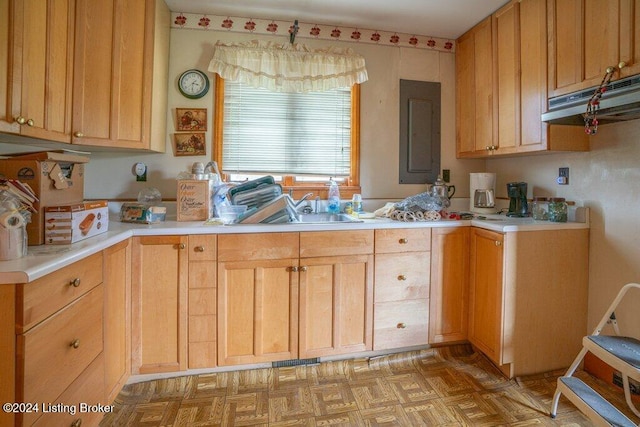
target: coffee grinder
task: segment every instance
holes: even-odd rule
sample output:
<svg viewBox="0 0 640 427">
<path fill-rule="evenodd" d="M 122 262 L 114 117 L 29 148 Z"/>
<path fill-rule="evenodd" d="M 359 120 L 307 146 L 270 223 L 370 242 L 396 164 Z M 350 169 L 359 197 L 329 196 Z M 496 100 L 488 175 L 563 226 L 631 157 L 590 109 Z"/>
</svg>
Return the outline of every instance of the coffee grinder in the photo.
<svg viewBox="0 0 640 427">
<path fill-rule="evenodd" d="M 510 200 L 508 213 L 506 215 L 510 217 L 524 217 L 528 216 L 527 191 L 527 182 L 512 182 L 507 184 L 507 193 Z"/>
</svg>

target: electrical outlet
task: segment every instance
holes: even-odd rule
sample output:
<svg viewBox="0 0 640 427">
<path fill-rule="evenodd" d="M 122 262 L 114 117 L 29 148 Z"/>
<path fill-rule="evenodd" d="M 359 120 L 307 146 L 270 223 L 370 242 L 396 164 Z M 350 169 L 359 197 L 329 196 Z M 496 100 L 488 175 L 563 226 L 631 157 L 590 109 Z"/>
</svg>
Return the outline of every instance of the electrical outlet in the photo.
<svg viewBox="0 0 640 427">
<path fill-rule="evenodd" d="M 569 183 L 569 168 L 567 167 L 561 167 L 558 174 L 557 183 L 560 185 L 568 185 Z"/>
<path fill-rule="evenodd" d="M 443 169 L 443 181 L 447 183 L 450 182 L 450 170 L 448 169 Z"/>
</svg>

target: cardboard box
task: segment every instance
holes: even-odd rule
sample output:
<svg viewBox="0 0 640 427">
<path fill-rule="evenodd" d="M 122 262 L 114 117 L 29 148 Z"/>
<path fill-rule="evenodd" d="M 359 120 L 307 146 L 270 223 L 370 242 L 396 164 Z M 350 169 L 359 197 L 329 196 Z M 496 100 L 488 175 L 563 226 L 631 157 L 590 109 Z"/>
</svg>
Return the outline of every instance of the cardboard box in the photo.
<svg viewBox="0 0 640 427">
<path fill-rule="evenodd" d="M 90 161 L 87 157 L 55 151 L 49 151 L 15 155 L 8 159 L 0 159 L 0 175 L 10 179 L 16 179 L 29 185 L 40 201 L 34 203 L 34 207 L 38 212 L 31 217 L 31 222 L 27 224 L 28 245 L 40 245 L 44 243 L 44 225 L 45 217 L 43 209 L 48 206 L 66 205 L 84 202 L 84 163 Z"/>
<path fill-rule="evenodd" d="M 45 208 L 45 244 L 70 244 L 108 231 L 109 215 L 108 208 L 108 204 L 106 200 Z"/>
<path fill-rule="evenodd" d="M 213 209 L 212 198 L 214 185 L 214 181 L 206 180 L 177 180 L 177 221 L 191 221 L 206 220 L 213 216 Z"/>
</svg>

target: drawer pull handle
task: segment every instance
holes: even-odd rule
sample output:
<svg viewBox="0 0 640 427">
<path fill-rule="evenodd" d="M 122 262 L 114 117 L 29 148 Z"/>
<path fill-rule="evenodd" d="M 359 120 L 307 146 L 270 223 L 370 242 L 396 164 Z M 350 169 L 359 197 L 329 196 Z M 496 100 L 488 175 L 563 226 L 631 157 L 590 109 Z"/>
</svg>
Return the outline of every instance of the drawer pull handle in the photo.
<svg viewBox="0 0 640 427">
<path fill-rule="evenodd" d="M 306 272 L 308 269 L 308 267 L 307 266 L 303 266 L 298 269 L 302 272 Z"/>
<path fill-rule="evenodd" d="M 399 238 L 399 243 L 402 244 L 406 244 L 408 243 L 408 239 L 406 238 L 401 238 L 400 240 Z"/>
<path fill-rule="evenodd" d="M 74 136 L 77 138 L 83 138 L 84 136 L 85 135 L 81 132 L 78 131 L 74 133 Z"/>
<path fill-rule="evenodd" d="M 298 267 L 296 266 L 292 266 L 287 269 L 291 272 L 298 272 Z"/>
<path fill-rule="evenodd" d="M 180 243 L 178 246 L 178 248 L 182 250 L 183 249 L 185 249 L 186 245 L 184 243 Z"/>
<path fill-rule="evenodd" d="M 79 339 L 75 339 L 70 343 L 70 347 L 73 347 L 75 349 L 79 348 L 80 344 L 80 343 Z"/>
<path fill-rule="evenodd" d="M 80 286 L 81 280 L 80 278 L 76 278 L 72 280 L 69 283 L 70 286 L 76 287 L 76 288 Z"/>
<path fill-rule="evenodd" d="M 396 278 L 400 281 L 404 281 L 406 280 L 406 276 L 401 274 L 402 275 L 400 275 Z"/>
<path fill-rule="evenodd" d="M 406 324 L 403 322 L 399 323 L 397 325 L 398 330 L 399 329 L 404 329 L 406 328 Z"/>
<path fill-rule="evenodd" d="M 502 245 L 502 242 L 499 241 L 495 241 L 495 246 L 499 246 L 498 247 Z"/>
<path fill-rule="evenodd" d="M 82 423 L 82 419 L 75 419 L 70 426 L 71 427 L 81 427 Z"/>
<path fill-rule="evenodd" d="M 204 252 L 205 250 L 206 249 L 202 246 L 197 246 L 193 249 L 197 252 Z"/>
</svg>

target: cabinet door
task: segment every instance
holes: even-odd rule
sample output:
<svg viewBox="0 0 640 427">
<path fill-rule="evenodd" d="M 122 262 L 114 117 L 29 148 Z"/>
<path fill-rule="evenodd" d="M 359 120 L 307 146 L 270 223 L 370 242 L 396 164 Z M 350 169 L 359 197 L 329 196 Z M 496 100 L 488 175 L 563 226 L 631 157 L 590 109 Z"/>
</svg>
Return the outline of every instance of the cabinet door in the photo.
<svg viewBox="0 0 640 427">
<path fill-rule="evenodd" d="M 469 228 L 464 226 L 459 228 L 434 228 L 432 234 L 431 290 L 430 297 L 429 340 L 430 344 L 462 341 L 467 339 L 469 295 L 468 289 L 469 273 Z"/>
<path fill-rule="evenodd" d="M 469 322 L 469 340 L 492 360 L 500 366 L 501 361 L 503 302 L 503 235 L 495 232 L 473 228 L 471 232 L 470 259 L 470 299 Z"/>
<path fill-rule="evenodd" d="M 166 103 L 166 87 L 163 99 L 152 99 L 152 95 L 165 74 L 164 64 L 155 64 L 154 49 L 158 46 L 158 55 L 168 41 L 163 33 L 164 27 L 168 28 L 164 2 L 156 0 L 133 1 L 119 0 L 78 0 L 76 12 L 76 42 L 74 66 L 73 143 L 85 145 L 164 150 L 165 140 L 164 135 L 158 135 L 157 147 L 151 143 L 153 109 Z"/>
<path fill-rule="evenodd" d="M 298 336 L 298 275 L 294 271 L 297 267 L 297 259 L 282 259 L 278 260 L 234 261 L 218 262 L 218 364 L 222 366 L 277 361 L 297 358 Z"/>
<path fill-rule="evenodd" d="M 520 4 L 516 2 L 508 4 L 493 15 L 495 49 L 494 56 L 495 71 L 497 75 L 495 92 L 497 101 L 497 112 L 494 116 L 494 144 L 499 150 L 512 149 L 520 145 L 520 43 L 519 10 Z"/>
<path fill-rule="evenodd" d="M 637 36 L 635 15 L 638 4 L 635 0 L 615 0 L 605 1 L 583 0 L 556 0 L 551 2 L 552 7 L 549 12 L 551 27 L 551 50 L 549 58 L 549 96 L 555 96 L 599 85 L 608 66 L 616 66 L 621 60 L 633 64 L 631 69 L 621 71 L 622 76 L 638 73 L 637 58 L 634 51 L 639 48 L 633 46 Z"/>
<path fill-rule="evenodd" d="M 6 121 L 6 125 L 0 125 L 0 130 L 11 131 L 10 124 L 14 122 L 20 126 L 16 133 L 26 136 L 62 142 L 70 142 L 72 90 L 73 30 L 74 2 L 69 0 L 3 0 L 0 6 L 4 20 L 4 14 L 10 11 L 11 22 L 3 28 L 0 43 L 5 44 L 5 33 L 9 43 L 7 52 L 1 52 L 3 57 L 7 55 L 7 70 L 0 72 L 0 84 L 4 84 L 7 75 L 10 86 L 0 91 L 0 101 L 9 101 L 4 104 L 9 106 L 1 118 Z"/>
<path fill-rule="evenodd" d="M 479 157 L 487 154 L 486 147 L 493 145 L 493 121 L 494 99 L 493 94 L 492 29 L 491 17 L 489 17 L 459 38 L 456 43 L 456 67 L 457 151 L 458 157 Z"/>
<path fill-rule="evenodd" d="M 131 259 L 130 242 L 127 240 L 104 250 L 104 320 L 105 386 L 107 402 L 112 402 L 130 375 L 131 365 L 131 351 L 130 347 L 131 329 L 131 272 L 130 267 Z"/>
<path fill-rule="evenodd" d="M 187 280 L 188 257 L 186 253 L 187 236 L 147 236 L 134 238 L 132 252 L 132 374 L 141 374 L 185 370 L 187 366 Z"/>
<path fill-rule="evenodd" d="M 373 270 L 373 255 L 356 255 L 350 256 L 307 258 L 300 259 L 300 358 L 310 358 L 372 350 Z"/>
</svg>

